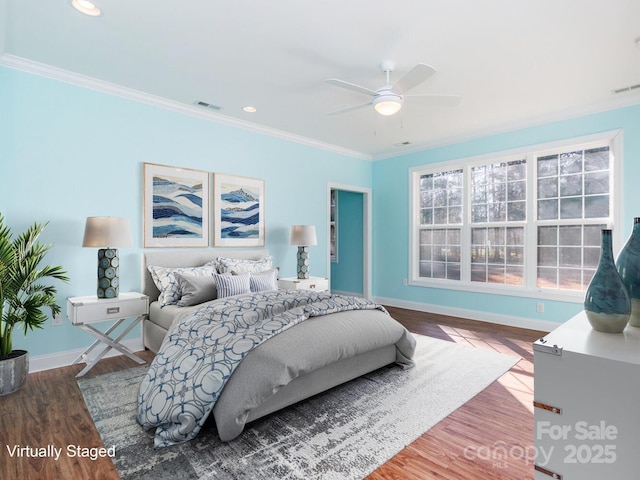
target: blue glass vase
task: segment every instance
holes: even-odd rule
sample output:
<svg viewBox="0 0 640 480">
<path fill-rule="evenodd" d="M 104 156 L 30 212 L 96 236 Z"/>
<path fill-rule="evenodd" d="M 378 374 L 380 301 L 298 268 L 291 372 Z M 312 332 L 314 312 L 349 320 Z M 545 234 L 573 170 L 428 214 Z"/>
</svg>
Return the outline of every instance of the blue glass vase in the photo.
<svg viewBox="0 0 640 480">
<path fill-rule="evenodd" d="M 618 272 L 626 288 L 631 301 L 631 314 L 629 324 L 636 327 L 640 327 L 640 217 L 635 217 L 634 222 L 633 229 L 630 237 L 618 256 L 616 263 Z"/>
<path fill-rule="evenodd" d="M 598 267 L 588 287 L 585 298 L 584 307 L 588 320 L 594 330 L 609 333 L 621 333 L 628 323 L 631 312 L 631 304 L 629 296 L 616 267 L 614 260 L 612 248 L 612 230 L 603 228 L 601 239 L 601 249 Z"/>
</svg>

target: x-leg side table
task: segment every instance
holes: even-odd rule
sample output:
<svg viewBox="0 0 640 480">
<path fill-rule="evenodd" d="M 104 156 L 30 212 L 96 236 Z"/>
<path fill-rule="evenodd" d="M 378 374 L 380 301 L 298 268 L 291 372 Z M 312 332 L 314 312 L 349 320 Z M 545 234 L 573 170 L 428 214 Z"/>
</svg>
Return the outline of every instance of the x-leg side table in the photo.
<svg viewBox="0 0 640 480">
<path fill-rule="evenodd" d="M 148 296 L 135 292 L 122 293 L 116 298 L 106 299 L 98 298 L 94 296 L 84 297 L 73 297 L 68 299 L 67 314 L 73 325 L 85 331 L 97 339 L 71 363 L 76 364 L 83 361 L 87 364 L 76 376 L 80 377 L 84 375 L 113 348 L 140 364 L 145 364 L 144 360 L 135 355 L 131 350 L 121 343 L 122 339 L 137 325 L 141 322 L 148 313 Z M 97 329 L 91 324 L 111 320 L 116 320 L 104 333 Z M 110 335 L 128 319 L 132 319 L 129 325 L 115 339 Z M 93 359 L 89 360 L 88 354 L 103 343 L 103 350 Z"/>
<path fill-rule="evenodd" d="M 118 337 L 114 339 L 109 336 L 111 332 L 128 319 L 127 318 L 119 319 L 105 332 L 101 332 L 89 324 L 76 324 L 75 326 L 83 330 L 97 338 L 89 347 L 72 362 L 72 366 L 82 361 L 86 363 L 88 359 L 88 355 L 94 348 L 102 343 L 106 344 L 101 352 L 92 360 L 86 364 L 85 368 L 78 373 L 75 377 L 80 377 L 84 375 L 113 348 L 140 364 L 145 364 L 144 360 L 137 356 L 128 348 L 120 342 L 145 316 L 137 316 L 129 325 Z"/>
</svg>

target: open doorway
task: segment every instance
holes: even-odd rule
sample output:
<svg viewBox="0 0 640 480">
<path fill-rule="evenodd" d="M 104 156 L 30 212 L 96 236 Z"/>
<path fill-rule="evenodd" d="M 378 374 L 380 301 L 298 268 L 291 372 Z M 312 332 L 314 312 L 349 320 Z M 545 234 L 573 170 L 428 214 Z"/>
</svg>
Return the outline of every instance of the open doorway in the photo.
<svg viewBox="0 0 640 480">
<path fill-rule="evenodd" d="M 371 198 L 370 189 L 337 184 L 329 184 L 328 193 L 328 253 L 330 287 L 333 292 L 366 297 L 371 298 L 371 216 Z"/>
</svg>

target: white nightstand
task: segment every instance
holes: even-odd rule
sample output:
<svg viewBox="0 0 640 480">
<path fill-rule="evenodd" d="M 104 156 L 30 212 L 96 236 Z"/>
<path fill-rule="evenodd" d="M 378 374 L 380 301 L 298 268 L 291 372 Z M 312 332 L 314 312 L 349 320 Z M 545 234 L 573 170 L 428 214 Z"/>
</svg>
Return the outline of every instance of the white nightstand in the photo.
<svg viewBox="0 0 640 480">
<path fill-rule="evenodd" d="M 84 361 L 86 366 L 76 377 L 83 376 L 112 348 L 118 351 L 140 364 L 146 363 L 120 342 L 148 313 L 149 309 L 148 297 L 142 293 L 134 292 L 121 293 L 117 298 L 97 298 L 97 296 L 71 297 L 67 299 L 67 316 L 74 326 L 78 327 L 98 339 L 71 363 L 75 364 Z M 134 318 L 127 327 L 115 340 L 108 335 L 129 318 Z M 103 333 L 94 328 L 91 324 L 111 320 L 116 322 Z M 88 354 L 101 343 L 107 344 L 104 348 L 94 359 L 89 361 Z"/>
<path fill-rule="evenodd" d="M 296 277 L 290 277 L 286 278 L 280 278 L 278 281 L 278 289 L 299 290 L 329 291 L 329 283 L 328 278 L 318 277 L 311 277 L 307 279 L 299 279 Z"/>
</svg>

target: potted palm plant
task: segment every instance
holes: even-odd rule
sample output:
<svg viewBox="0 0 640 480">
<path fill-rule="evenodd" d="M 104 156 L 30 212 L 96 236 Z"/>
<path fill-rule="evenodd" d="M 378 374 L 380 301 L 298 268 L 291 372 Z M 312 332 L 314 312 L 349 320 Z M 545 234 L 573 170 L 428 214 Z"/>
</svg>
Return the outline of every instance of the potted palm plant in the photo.
<svg viewBox="0 0 640 480">
<path fill-rule="evenodd" d="M 48 224 L 35 224 L 13 239 L 11 230 L 4 222 L 4 217 L 0 213 L 0 396 L 16 391 L 25 383 L 28 372 L 28 352 L 21 350 L 13 350 L 12 339 L 14 328 L 19 327 L 26 335 L 27 331 L 42 327 L 48 317 L 43 311 L 44 307 L 49 307 L 52 315 L 60 314 L 61 308 L 56 302 L 56 287 L 42 283 L 47 277 L 67 282 L 69 280 L 61 266 L 48 266 L 40 267 L 40 263 L 53 245 L 41 243 L 38 238 Z"/>
</svg>

